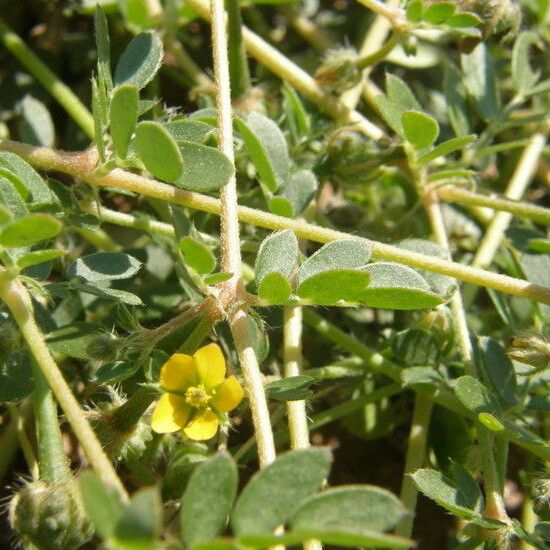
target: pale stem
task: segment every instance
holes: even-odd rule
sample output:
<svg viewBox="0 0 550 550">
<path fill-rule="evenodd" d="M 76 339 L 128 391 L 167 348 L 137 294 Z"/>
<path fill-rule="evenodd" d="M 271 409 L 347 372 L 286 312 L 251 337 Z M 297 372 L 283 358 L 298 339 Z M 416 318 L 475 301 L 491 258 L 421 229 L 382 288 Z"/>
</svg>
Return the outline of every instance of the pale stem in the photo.
<svg viewBox="0 0 550 550">
<path fill-rule="evenodd" d="M 317 226 L 298 219 L 291 219 L 248 207 L 237 206 L 237 215 L 241 222 L 272 230 L 291 229 L 298 237 L 315 242 L 324 243 L 340 239 L 356 238 L 371 244 L 375 258 L 392 261 L 433 272 L 445 275 L 510 294 L 550 304 L 550 288 L 542 286 L 523 280 L 423 254 L 410 251 L 394 246 L 328 228 Z M 136 193 L 217 215 L 221 214 L 221 204 L 219 199 L 182 189 L 118 169 L 102 176 L 92 173 L 94 165 L 88 154 L 62 152 L 40 147 L 36 147 L 8 140 L 0 140 L 0 150 L 7 150 L 17 154 L 37 168 L 60 171 L 79 178 L 95 186 L 117 188 L 132 191 Z"/>
<path fill-rule="evenodd" d="M 358 112 L 347 108 L 337 97 L 323 92 L 312 77 L 306 72 L 256 34 L 243 25 L 243 39 L 248 53 L 279 77 L 290 84 L 303 95 L 336 120 L 342 123 L 355 125 L 357 129 L 373 139 L 377 140 L 384 136 L 384 132 Z M 206 0 L 188 0 L 187 4 L 191 7 L 204 19 L 210 20 L 210 11 Z"/>
<path fill-rule="evenodd" d="M 543 151 L 546 139 L 544 135 L 540 134 L 535 134 L 530 140 L 528 145 L 523 152 L 516 168 L 504 194 L 507 199 L 518 200 L 523 196 L 536 171 L 539 158 Z M 486 267 L 490 265 L 494 258 L 512 218 L 512 214 L 508 212 L 498 212 L 494 217 L 485 234 L 480 244 L 477 252 L 472 262 L 472 267 Z"/>
<path fill-rule="evenodd" d="M 415 514 L 418 491 L 410 474 L 414 473 L 418 469 L 424 465 L 425 461 L 427 439 L 433 402 L 429 397 L 418 394 L 415 398 L 414 408 L 410 431 L 408 439 L 407 450 L 403 479 L 401 488 L 400 499 L 409 513 L 397 524 L 394 534 L 405 537 L 410 537 L 412 531 Z"/>
<path fill-rule="evenodd" d="M 284 377 L 290 377 L 298 376 L 301 374 L 303 361 L 302 352 L 302 308 L 299 306 L 288 306 L 283 309 L 284 323 L 283 331 L 284 343 Z M 288 418 L 291 448 L 294 449 L 306 448 L 310 446 L 305 400 L 288 401 L 286 405 Z"/>
<path fill-rule="evenodd" d="M 361 58 L 371 55 L 382 47 L 391 27 L 389 20 L 383 15 L 377 14 L 374 19 L 365 36 L 359 52 Z M 344 92 L 341 99 L 346 106 L 351 109 L 355 109 L 358 103 L 366 83 L 363 81 L 350 89 Z M 366 67 L 363 72 L 364 80 L 368 79 L 373 67 Z M 394 8 L 399 5 L 399 0 L 389 0 L 386 5 Z"/>
<path fill-rule="evenodd" d="M 15 428 L 19 444 L 33 480 L 39 479 L 39 468 L 37 459 L 25 428 L 25 420 L 23 416 L 16 405 L 8 403 L 7 406 L 11 419 L 12 423 Z"/>
<path fill-rule="evenodd" d="M 222 269 L 234 276 L 222 285 L 221 292 L 222 306 L 227 310 L 229 323 L 245 380 L 247 389 L 258 448 L 260 466 L 264 467 L 275 460 L 275 447 L 263 381 L 251 336 L 247 316 L 242 304 L 243 288 L 241 277 L 241 262 L 237 191 L 234 175 L 221 190 L 220 212 L 221 222 L 221 241 Z M 230 90 L 227 38 L 225 23 L 225 12 L 223 0 L 211 0 L 213 53 L 220 150 L 232 161 L 234 160 L 232 114 Z"/>
<path fill-rule="evenodd" d="M 84 414 L 53 358 L 49 350 L 42 334 L 34 319 L 31 299 L 25 287 L 16 279 L 12 279 L 4 268 L 0 268 L 0 297 L 10 310 L 33 356 L 41 370 L 81 445 L 91 465 L 104 482 L 117 490 L 123 499 L 127 499 L 127 493 Z"/>
<path fill-rule="evenodd" d="M 467 206 L 488 208 L 490 213 L 490 220 L 494 219 L 491 210 L 504 211 L 521 218 L 526 218 L 541 224 L 550 225 L 550 209 L 512 199 L 486 195 L 473 192 L 466 189 L 450 186 L 439 188 L 437 192 L 440 198 L 446 202 L 462 204 Z"/>
<path fill-rule="evenodd" d="M 299 10 L 293 5 L 283 5 L 279 6 L 279 12 L 288 18 L 291 25 L 302 38 L 310 44 L 315 49 L 321 53 L 333 46 L 335 42 L 331 34 L 311 21 L 311 20 L 301 14 Z"/>
<path fill-rule="evenodd" d="M 396 4 L 391 2 L 382 2 L 378 0 L 358 0 L 359 3 L 371 10 L 380 16 L 385 17 L 390 23 L 394 27 L 399 30 L 406 30 L 409 26 L 404 13 L 401 9 L 391 4 Z"/>
</svg>

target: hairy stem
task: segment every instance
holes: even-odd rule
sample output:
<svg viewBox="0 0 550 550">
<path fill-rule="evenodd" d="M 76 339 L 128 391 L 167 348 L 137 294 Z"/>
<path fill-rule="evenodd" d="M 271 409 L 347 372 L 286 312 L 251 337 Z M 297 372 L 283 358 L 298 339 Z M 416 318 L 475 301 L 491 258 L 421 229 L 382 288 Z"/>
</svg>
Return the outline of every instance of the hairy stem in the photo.
<svg viewBox="0 0 550 550">
<path fill-rule="evenodd" d="M 33 370 L 34 390 L 34 397 L 33 395 L 36 430 L 40 479 L 51 484 L 57 484 L 67 481 L 70 477 L 70 466 L 64 451 L 57 410 L 57 405 L 47 381 L 35 361 L 31 361 Z"/>
<path fill-rule="evenodd" d="M 234 100 L 246 94 L 249 90 L 251 85 L 249 69 L 241 30 L 242 26 L 242 19 L 240 6 L 238 0 L 225 0 L 225 5 L 227 12 L 228 53 L 231 97 Z"/>
<path fill-rule="evenodd" d="M 32 51 L 18 35 L 12 31 L 4 21 L 0 18 L 0 39 L 6 47 L 27 69 L 58 102 L 90 139 L 94 137 L 94 122 L 91 114 L 69 87 L 64 84 Z"/>
<path fill-rule="evenodd" d="M 400 498 L 409 514 L 402 519 L 396 527 L 395 534 L 406 537 L 410 537 L 412 532 L 415 514 L 418 491 L 411 476 L 410 475 L 423 466 L 425 462 L 427 439 L 431 414 L 433 407 L 433 401 L 428 397 L 418 394 L 415 399 L 413 415 L 408 440 L 403 479 L 401 489 Z"/>
<path fill-rule="evenodd" d="M 220 301 L 228 316 L 228 320 L 246 384 L 258 448 L 260 467 L 266 466 L 275 460 L 275 448 L 267 403 L 262 377 L 254 349 L 243 299 L 244 289 L 241 277 L 241 263 L 237 191 L 234 175 L 221 190 L 220 216 L 221 220 L 221 264 L 224 271 L 232 274 L 232 278 L 221 285 Z M 224 0 L 211 0 L 212 24 L 212 35 L 217 108 L 220 139 L 219 143 L 220 149 L 230 160 L 234 161 L 231 96 L 230 89 L 227 36 L 225 26 Z"/>
<path fill-rule="evenodd" d="M 510 294 L 532 299 L 550 305 L 550 288 L 508 276 L 468 266 L 458 263 L 410 251 L 394 246 L 328 228 L 317 226 L 298 219 L 291 219 L 248 207 L 238 206 L 236 210 L 238 219 L 242 222 L 273 230 L 292 229 L 298 237 L 321 243 L 352 237 L 368 242 L 372 247 L 374 257 L 399 263 L 445 275 Z M 127 190 L 191 208 L 218 215 L 221 213 L 221 201 L 216 198 L 180 189 L 176 187 L 118 169 L 102 176 L 92 172 L 93 165 L 87 155 L 60 152 L 45 148 L 31 146 L 8 140 L 0 140 L 0 150 L 8 150 L 17 154 L 38 168 L 60 171 L 82 179 L 90 184 L 100 187 L 112 187 Z"/>
<path fill-rule="evenodd" d="M 451 186 L 445 186 L 436 191 L 441 199 L 448 202 L 461 204 L 471 206 L 485 207 L 494 210 L 506 212 L 518 217 L 528 219 L 544 225 L 550 225 L 550 209 L 512 199 L 486 195 Z"/>
<path fill-rule="evenodd" d="M 116 489 L 123 499 L 127 499 L 127 494 L 111 463 L 105 454 L 97 438 L 52 356 L 41 332 L 34 319 L 31 299 L 26 289 L 17 279 L 13 279 L 4 268 L 0 268 L 0 297 L 10 310 L 32 354 L 57 400 L 63 410 L 91 465 L 104 482 Z"/>
<path fill-rule="evenodd" d="M 10 428 L 12 428 L 16 436 L 14 442 L 18 442 L 30 472 L 32 479 L 35 480 L 39 479 L 40 473 L 39 465 L 25 427 L 25 418 L 19 409 L 15 404 L 8 403 L 7 406 L 11 420 L 10 427 L 5 432 L 8 438 Z M 4 437 L 2 440 L 2 448 L 4 453 Z M 9 448 L 9 444 L 6 444 L 6 448 Z"/>
</svg>

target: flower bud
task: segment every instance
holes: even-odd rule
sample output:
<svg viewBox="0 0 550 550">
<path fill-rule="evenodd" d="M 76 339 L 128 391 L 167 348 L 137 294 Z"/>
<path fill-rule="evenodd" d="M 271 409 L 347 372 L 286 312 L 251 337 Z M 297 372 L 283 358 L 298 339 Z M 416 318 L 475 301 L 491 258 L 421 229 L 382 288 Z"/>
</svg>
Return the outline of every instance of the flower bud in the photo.
<svg viewBox="0 0 550 550">
<path fill-rule="evenodd" d="M 57 485 L 50 485 L 40 481 L 35 481 L 25 486 L 14 495 L 9 506 L 9 520 L 12 527 L 17 533 L 25 547 L 31 546 L 45 550 L 69 550 L 79 548 L 92 536 L 92 529 L 85 516 L 82 505 L 72 481 Z"/>
<path fill-rule="evenodd" d="M 507 353 L 510 358 L 524 364 L 531 365 L 534 369 L 532 373 L 538 372 L 546 368 L 550 363 L 550 345 L 542 335 L 534 334 L 519 334 L 511 337 L 508 344 Z"/>
<path fill-rule="evenodd" d="M 91 339 L 86 348 L 86 353 L 93 359 L 103 362 L 113 361 L 117 359 L 119 351 L 120 345 L 119 339 L 108 333 L 104 333 L 98 335 Z"/>
<path fill-rule="evenodd" d="M 359 58 L 357 52 L 352 48 L 336 48 L 328 51 L 321 66 L 317 70 L 314 75 L 318 85 L 328 92 L 337 94 L 358 84 L 362 78 L 362 72 L 357 63 Z"/>
<path fill-rule="evenodd" d="M 521 25 L 522 17 L 521 7 L 517 0 L 459 0 L 458 4 L 462 11 L 471 11 L 477 14 L 483 20 L 483 33 L 485 38 L 493 34 L 507 33 L 506 38 L 510 37 L 516 34 Z"/>
</svg>

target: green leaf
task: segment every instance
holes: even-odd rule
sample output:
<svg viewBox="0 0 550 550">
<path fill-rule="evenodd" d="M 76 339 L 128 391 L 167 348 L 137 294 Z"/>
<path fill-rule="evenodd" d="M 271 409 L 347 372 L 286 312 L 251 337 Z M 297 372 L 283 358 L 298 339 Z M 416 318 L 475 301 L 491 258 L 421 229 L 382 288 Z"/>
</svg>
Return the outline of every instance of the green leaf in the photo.
<svg viewBox="0 0 550 550">
<path fill-rule="evenodd" d="M 216 133 L 216 128 L 213 126 L 204 122 L 184 119 L 185 120 L 176 120 L 170 121 L 165 124 L 166 129 L 169 131 L 177 142 L 183 141 L 187 142 L 189 141 L 202 143 L 208 139 L 211 136 Z"/>
<path fill-rule="evenodd" d="M 465 12 L 463 13 L 457 13 L 445 22 L 445 24 L 452 28 L 463 29 L 471 27 L 477 27 L 483 23 L 481 19 L 474 13 Z"/>
<path fill-rule="evenodd" d="M 436 294 L 424 278 L 416 271 L 406 266 L 391 262 L 377 262 L 367 266 L 365 270 L 371 277 L 370 285 L 361 293 L 361 303 L 374 308 L 405 310 L 421 309 L 434 307 L 444 302 L 443 298 Z"/>
<path fill-rule="evenodd" d="M 458 287 L 455 278 L 440 274 L 431 272 L 426 270 L 415 269 L 428 283 L 435 294 L 439 296 L 445 301 L 449 299 Z M 420 239 L 411 238 L 403 240 L 399 243 L 399 247 L 411 251 L 447 260 L 450 256 L 448 251 L 437 243 L 431 241 Z"/>
<path fill-rule="evenodd" d="M 280 196 L 274 196 L 269 201 L 269 208 L 270 212 L 279 216 L 290 218 L 294 218 L 295 212 L 292 204 L 287 198 Z"/>
<path fill-rule="evenodd" d="M 53 147 L 55 139 L 55 128 L 50 113 L 44 104 L 40 101 L 28 95 L 20 102 L 21 114 L 21 119 L 18 125 L 21 141 L 34 145 L 46 147 Z"/>
<path fill-rule="evenodd" d="M 85 360 L 92 358 L 87 351 L 89 344 L 103 331 L 100 325 L 84 322 L 73 322 L 71 324 L 49 333 L 46 338 L 49 348 L 55 353 L 62 354 L 68 357 Z"/>
<path fill-rule="evenodd" d="M 461 62 L 464 79 L 464 83 L 469 94 L 474 101 L 479 114 L 485 121 L 489 121 L 497 116 L 500 106 L 500 102 L 493 59 L 489 54 L 486 44 L 482 41 L 474 49 L 471 53 L 461 55 Z"/>
<path fill-rule="evenodd" d="M 110 113 L 110 132 L 115 152 L 121 159 L 125 159 L 127 155 L 129 143 L 137 124 L 139 104 L 139 94 L 137 86 L 127 85 L 123 85 L 115 89 L 111 100 Z"/>
<path fill-rule="evenodd" d="M 117 492 L 112 489 L 108 489 L 96 475 L 88 471 L 82 473 L 79 478 L 79 487 L 87 517 L 89 518 L 98 534 L 104 539 L 108 539 L 113 535 L 117 523 L 124 513 L 124 506 Z"/>
<path fill-rule="evenodd" d="M 179 240 L 179 248 L 186 264 L 198 273 L 202 275 L 212 272 L 216 266 L 216 258 L 210 249 L 200 242 L 192 237 L 188 236 Z"/>
<path fill-rule="evenodd" d="M 114 530 L 113 537 L 115 544 L 120 544 L 127 548 L 130 546 L 134 548 L 152 548 L 156 539 L 160 534 L 162 527 L 162 510 L 156 488 L 142 488 L 133 494 L 129 506 L 126 507 L 123 514 L 119 519 Z"/>
<path fill-rule="evenodd" d="M 520 262 L 521 268 L 525 274 L 526 278 L 532 283 L 538 284 L 544 286 L 550 286 L 550 255 L 528 254 L 525 253 L 521 255 Z M 539 304 L 540 309 L 545 319 L 548 321 L 550 320 L 550 306 L 546 304 Z"/>
<path fill-rule="evenodd" d="M 30 362 L 32 360 L 26 352 L 16 351 L 9 353 L 3 352 L 0 361 L 0 403 L 13 402 L 17 402 L 31 394 L 34 389 L 33 376 Z M 3 327 L 3 346 L 6 346 L 8 339 L 5 332 L 5 328 Z"/>
<path fill-rule="evenodd" d="M 54 198 L 48 186 L 43 179 L 31 165 L 17 155 L 13 153 L 5 151 L 0 151 L 0 175 L 11 181 L 15 186 L 23 199 L 34 204 L 47 204 L 52 202 Z"/>
<path fill-rule="evenodd" d="M 51 249 L 47 250 L 40 250 L 29 252 L 21 256 L 17 260 L 17 264 L 18 268 L 23 269 L 32 266 L 36 265 L 56 259 L 64 256 L 66 252 L 60 250 Z"/>
<path fill-rule="evenodd" d="M 469 492 L 464 492 L 451 480 L 438 471 L 431 469 L 419 469 L 411 475 L 415 484 L 422 493 L 458 517 L 469 518 L 479 517 L 480 506 L 480 502 L 477 495 L 473 495 Z"/>
<path fill-rule="evenodd" d="M 118 253 L 98 252 L 78 259 L 69 267 L 68 272 L 69 277 L 78 277 L 90 282 L 104 281 L 129 278 L 136 274 L 141 267 L 141 263 L 136 258 L 124 253 Z"/>
<path fill-rule="evenodd" d="M 158 33 L 152 32 L 145 32 L 134 37 L 122 55 L 116 68 L 114 80 L 117 87 L 126 84 L 135 86 L 139 89 L 144 88 L 153 78 L 161 66 L 163 58 L 163 46 L 162 41 Z"/>
<path fill-rule="evenodd" d="M 237 492 L 238 474 L 236 465 L 232 458 L 226 453 L 219 453 L 200 464 L 193 473 L 189 481 L 181 502 L 180 513 L 181 534 L 182 540 L 187 546 L 192 547 L 197 544 L 211 541 L 224 529 Z"/>
<path fill-rule="evenodd" d="M 421 107 L 414 95 L 406 83 L 398 77 L 390 73 L 386 73 L 386 93 L 389 101 L 396 105 L 402 112 L 407 111 L 421 111 Z"/>
<path fill-rule="evenodd" d="M 291 285 L 288 279 L 284 277 L 281 273 L 273 272 L 263 277 L 257 289 L 258 296 L 263 300 L 274 305 L 279 305 L 287 303 L 290 298 L 292 291 Z"/>
<path fill-rule="evenodd" d="M 444 1 L 436 2 L 430 4 L 424 9 L 422 19 L 425 21 L 434 25 L 438 25 L 444 23 L 452 17 L 456 9 L 454 2 Z"/>
<path fill-rule="evenodd" d="M 331 462 L 331 455 L 326 449 L 316 448 L 291 451 L 281 455 L 271 464 L 255 474 L 244 488 L 237 501 L 234 508 L 231 522 L 233 531 L 237 536 L 261 534 L 271 534 L 276 527 L 285 523 L 299 506 L 302 499 L 317 491 L 321 486 L 328 474 Z"/>
<path fill-rule="evenodd" d="M 469 375 L 465 375 L 457 379 L 454 386 L 454 392 L 461 403 L 468 409 L 476 413 L 490 413 L 498 416 L 501 410 L 499 404 L 487 388 L 478 380 Z"/>
<path fill-rule="evenodd" d="M 443 82 L 443 90 L 445 97 L 447 115 L 454 131 L 457 136 L 464 136 L 469 134 L 471 130 L 468 113 L 466 99 L 466 91 L 461 74 L 453 65 L 448 64 L 445 71 Z"/>
<path fill-rule="evenodd" d="M 157 122 L 148 121 L 137 124 L 135 135 L 136 151 L 138 156 L 145 166 L 148 171 L 161 180 L 169 182 L 174 182 L 182 176 L 183 170 L 183 162 L 181 153 L 177 143 L 172 136 L 163 125 Z M 206 173 L 202 175 L 206 178 Z"/>
<path fill-rule="evenodd" d="M 214 273 L 207 275 L 203 277 L 203 282 L 208 285 L 211 286 L 224 282 L 230 279 L 233 275 L 232 273 L 218 272 L 219 273 Z"/>
<path fill-rule="evenodd" d="M 440 354 L 439 347 L 433 335 L 429 332 L 422 329 L 412 328 L 397 333 L 391 342 L 392 351 L 396 357 L 400 362 L 408 367 L 416 366 L 437 365 L 439 360 Z"/>
<path fill-rule="evenodd" d="M 316 380 L 310 376 L 304 375 L 299 375 L 297 376 L 288 377 L 268 383 L 264 388 L 267 396 L 270 398 L 280 401 L 293 401 L 307 399 L 313 395 L 311 390 L 309 388 Z"/>
<path fill-rule="evenodd" d="M 296 290 L 296 294 L 301 298 L 310 304 L 323 305 L 334 305 L 340 302 L 345 303 L 354 303 L 361 302 L 366 288 L 370 282 L 370 274 L 364 270 L 350 270 L 341 269 L 337 270 L 330 270 L 315 274 L 310 277 L 300 284 Z"/>
<path fill-rule="evenodd" d="M 293 513 L 290 519 L 291 530 L 302 531 L 308 531 L 312 530 L 362 535 L 366 532 L 381 532 L 393 529 L 397 523 L 406 513 L 404 506 L 395 495 L 379 487 L 361 485 L 363 486 L 348 486 L 332 488 L 310 497 L 302 501 L 299 508 Z"/>
<path fill-rule="evenodd" d="M 422 20 L 423 6 L 423 0 L 412 0 L 407 3 L 406 10 L 406 14 L 408 21 L 415 23 Z"/>
<path fill-rule="evenodd" d="M 402 114 L 401 119 L 404 134 L 404 138 L 418 150 L 426 148 L 432 145 L 436 140 L 439 134 L 439 126 L 436 120 L 432 117 L 424 113 L 416 111 L 407 111 Z"/>
<path fill-rule="evenodd" d="M 200 192 L 209 192 L 217 190 L 224 186 L 234 174 L 234 167 L 230 160 L 222 153 L 217 149 L 202 144 L 189 141 L 179 140 L 178 144 L 183 164 L 183 169 L 181 175 L 173 182 L 178 186 L 188 190 Z"/>
<path fill-rule="evenodd" d="M 11 215 L 16 218 L 20 218 L 25 216 L 29 213 L 27 207 L 21 196 L 10 179 L 2 176 L 2 172 L 0 168 L 0 202 Z"/>
<path fill-rule="evenodd" d="M 106 17 L 99 4 L 96 4 L 94 19 L 95 35 L 97 54 L 98 58 L 97 62 L 99 86 L 109 92 L 112 87 L 112 80 L 110 64 L 110 42 L 108 24 Z"/>
<path fill-rule="evenodd" d="M 494 339 L 489 337 L 479 337 L 477 349 L 483 370 L 493 389 L 499 397 L 505 407 L 514 407 L 518 402 L 518 390 L 515 371 L 512 362 L 507 355 L 502 345 Z"/>
<path fill-rule="evenodd" d="M 440 157 L 445 156 L 455 151 L 464 149 L 469 144 L 476 140 L 477 136 L 473 134 L 469 135 L 453 138 L 446 141 L 438 145 L 434 149 L 418 158 L 418 163 L 427 163 Z"/>
<path fill-rule="evenodd" d="M 511 71 L 512 69 L 512 82 L 514 90 L 521 95 L 526 91 L 534 87 L 540 76 L 540 72 L 533 71 L 530 62 L 530 53 L 531 47 L 538 44 L 540 40 L 537 34 L 532 31 L 525 31 L 520 33 L 515 42 L 512 54 Z"/>
<path fill-rule="evenodd" d="M 326 271 L 337 270 L 362 270 L 366 266 L 370 259 L 372 254 L 372 246 L 364 241 L 357 239 L 342 239 L 327 243 L 316 252 L 304 261 L 299 270 L 297 277 L 298 286 L 313 276 Z"/>
<path fill-rule="evenodd" d="M 63 227 L 62 223 L 57 219 L 47 214 L 30 214 L 30 215 L 8 222 L 3 228 L 0 233 L 0 246 L 7 248 L 11 248 L 29 246 L 42 241 L 51 239 L 60 233 Z"/>
<path fill-rule="evenodd" d="M 140 297 L 128 291 L 101 286 L 101 282 L 94 282 L 94 284 L 83 284 L 78 287 L 80 291 L 100 297 L 109 300 L 113 300 L 130 305 L 139 306 L 144 305 Z"/>
<path fill-rule="evenodd" d="M 282 230 L 284 231 L 275 232 L 268 236 L 261 244 L 257 256 L 254 269 L 255 273 L 255 279 L 260 297 L 269 301 L 270 297 L 269 289 L 272 282 L 276 282 L 282 279 L 288 280 L 292 274 L 298 261 L 299 251 L 297 238 L 291 230 Z M 271 279 L 262 293 L 260 291 L 264 279 L 271 274 L 279 274 L 280 278 Z"/>
<path fill-rule="evenodd" d="M 375 97 L 375 102 L 384 120 L 397 134 L 401 135 L 403 134 L 403 130 L 401 122 L 402 109 L 392 102 L 384 95 L 379 95 Z"/>
<path fill-rule="evenodd" d="M 258 113 L 252 113 L 244 120 L 238 117 L 235 122 L 243 140 L 248 154 L 258 173 L 260 180 L 270 192 L 275 192 L 286 180 L 290 165 L 289 153 L 285 137 L 276 123 L 270 119 Z"/>
<path fill-rule="evenodd" d="M 287 182 L 284 186 L 279 195 L 273 198 L 270 204 L 270 210 L 275 213 L 289 217 L 293 217 L 302 213 L 313 199 L 318 186 L 318 182 L 314 173 L 310 170 L 301 170 L 291 175 Z M 285 199 L 291 208 L 291 212 L 288 216 L 288 212 L 282 213 L 273 208 L 272 203 L 278 199 Z"/>
<path fill-rule="evenodd" d="M 285 99 L 285 108 L 292 131 L 297 139 L 309 133 L 311 126 L 311 118 L 307 112 L 297 92 L 286 82 L 283 83 L 283 95 Z"/>
</svg>

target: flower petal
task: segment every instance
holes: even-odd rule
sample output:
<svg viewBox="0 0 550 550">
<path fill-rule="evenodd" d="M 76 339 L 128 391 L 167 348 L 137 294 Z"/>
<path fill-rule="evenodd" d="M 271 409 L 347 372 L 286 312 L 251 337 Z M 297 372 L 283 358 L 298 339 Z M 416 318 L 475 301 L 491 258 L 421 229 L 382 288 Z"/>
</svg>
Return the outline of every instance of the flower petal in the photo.
<svg viewBox="0 0 550 550">
<path fill-rule="evenodd" d="M 178 390 L 183 391 L 197 382 L 198 376 L 192 356 L 179 353 L 174 353 L 168 360 L 161 369 L 160 378 L 161 385 L 168 390 Z"/>
<path fill-rule="evenodd" d="M 217 415 L 212 411 L 207 409 L 203 412 L 198 414 L 183 430 L 186 436 L 191 439 L 198 441 L 210 439 L 215 436 L 218 429 L 219 421 Z"/>
<path fill-rule="evenodd" d="M 151 420 L 151 426 L 153 430 L 158 433 L 171 433 L 180 430 L 186 426 L 191 415 L 192 409 L 185 402 L 184 398 L 176 395 L 165 393 L 160 398 L 153 412 Z"/>
<path fill-rule="evenodd" d="M 219 412 L 227 412 L 236 408 L 240 403 L 244 396 L 244 391 L 240 383 L 234 376 L 230 376 L 216 388 L 214 396 L 210 401 L 210 405 Z"/>
<path fill-rule="evenodd" d="M 217 344 L 212 343 L 199 349 L 193 356 L 199 379 L 205 387 L 207 391 L 212 390 L 223 382 L 226 371 L 225 359 L 221 350 Z"/>
</svg>

